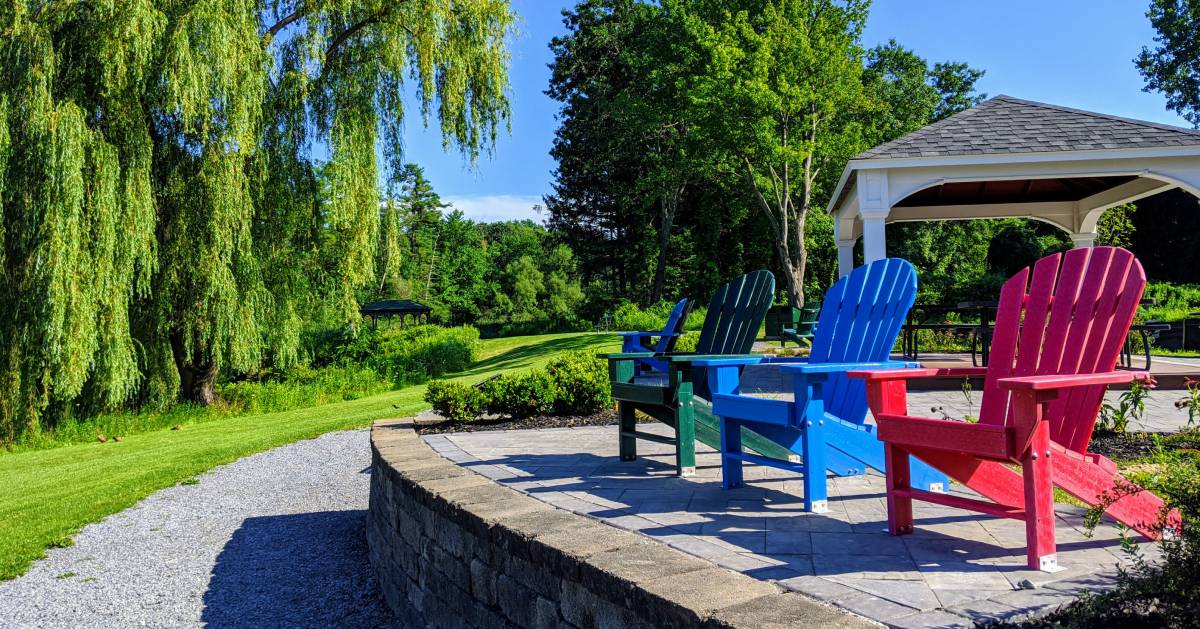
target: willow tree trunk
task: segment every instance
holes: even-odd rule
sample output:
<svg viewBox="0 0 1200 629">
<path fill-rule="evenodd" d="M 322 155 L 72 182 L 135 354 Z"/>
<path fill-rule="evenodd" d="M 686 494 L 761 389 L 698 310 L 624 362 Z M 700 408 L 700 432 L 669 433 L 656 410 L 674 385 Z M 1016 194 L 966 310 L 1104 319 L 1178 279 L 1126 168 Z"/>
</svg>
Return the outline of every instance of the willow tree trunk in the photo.
<svg viewBox="0 0 1200 629">
<path fill-rule="evenodd" d="M 218 372 L 215 362 L 210 359 L 200 359 L 186 351 L 181 335 L 177 334 L 172 336 L 172 347 L 176 365 L 180 380 L 180 396 L 182 401 L 190 402 L 204 406 L 214 403 L 217 398 L 215 388 Z"/>
</svg>

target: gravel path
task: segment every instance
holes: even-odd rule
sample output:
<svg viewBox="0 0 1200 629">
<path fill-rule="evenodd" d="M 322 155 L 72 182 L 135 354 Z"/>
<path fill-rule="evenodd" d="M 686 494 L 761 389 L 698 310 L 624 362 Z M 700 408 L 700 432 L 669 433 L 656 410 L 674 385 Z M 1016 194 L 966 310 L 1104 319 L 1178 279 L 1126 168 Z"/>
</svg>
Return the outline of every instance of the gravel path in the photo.
<svg viewBox="0 0 1200 629">
<path fill-rule="evenodd" d="M 364 531 L 369 479 L 369 432 L 360 430 L 330 434 L 248 457 L 201 476 L 199 484 L 177 486 L 159 492 L 131 508 L 83 529 L 71 548 L 52 550 L 22 577 L 0 584 L 0 627 L 45 627 L 312 626 L 373 627 L 394 623 L 382 602 L 367 557 Z"/>
</svg>

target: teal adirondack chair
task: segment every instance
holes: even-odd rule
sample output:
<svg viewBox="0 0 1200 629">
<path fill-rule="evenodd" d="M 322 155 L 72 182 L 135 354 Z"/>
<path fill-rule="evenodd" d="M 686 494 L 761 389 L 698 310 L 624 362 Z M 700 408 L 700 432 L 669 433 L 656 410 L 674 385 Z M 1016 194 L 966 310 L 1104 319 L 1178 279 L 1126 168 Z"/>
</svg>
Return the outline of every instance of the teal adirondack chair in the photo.
<svg viewBox="0 0 1200 629">
<path fill-rule="evenodd" d="M 820 310 L 820 304 L 806 305 L 800 309 L 800 316 L 795 328 L 782 328 L 781 333 L 781 346 L 785 346 L 787 341 L 791 341 L 800 346 L 811 346 L 814 337 L 817 320 Z"/>
<path fill-rule="evenodd" d="M 623 338 L 622 353 L 651 352 L 658 354 L 669 353 L 673 351 L 678 338 L 682 334 L 684 326 L 691 310 L 691 302 L 685 297 L 679 301 L 673 308 L 664 327 L 661 332 L 621 332 L 617 334 Z M 636 361 L 641 374 L 654 372 L 666 373 L 668 369 L 666 362 L 653 358 L 643 358 Z M 651 347 L 652 340 L 657 337 L 658 341 Z"/>
<path fill-rule="evenodd" d="M 865 265 L 838 281 L 826 294 L 816 327 L 811 355 L 806 359 L 788 359 L 780 367 L 792 380 L 794 401 L 758 398 L 739 394 L 739 367 L 764 361 L 762 357 L 732 357 L 697 360 L 693 364 L 708 368 L 709 386 L 713 393 L 713 411 L 720 419 L 723 484 L 729 488 L 743 485 L 742 464 L 747 462 L 800 472 L 804 474 L 804 503 L 807 511 L 820 512 L 827 510 L 826 469 L 839 476 L 864 474 L 867 468 L 885 470 L 884 448 L 875 435 L 875 427 L 865 423 L 868 404 L 864 383 L 846 376 L 850 370 L 904 368 L 915 364 L 888 360 L 917 291 L 917 275 L 911 264 L 901 259 L 885 259 Z M 744 452 L 742 436 L 746 428 L 801 456 L 798 462 Z M 942 492 L 947 486 L 947 476 L 914 459 L 912 466 L 914 480 L 920 487 Z"/>
<path fill-rule="evenodd" d="M 620 458 L 624 461 L 636 460 L 636 441 L 641 439 L 672 444 L 676 449 L 676 463 L 679 475 L 692 475 L 695 470 L 695 441 L 699 440 L 715 448 L 720 442 L 718 422 L 711 413 L 707 385 L 703 370 L 692 365 L 697 358 L 716 355 L 745 354 L 751 349 L 771 302 L 774 289 L 774 277 L 769 271 L 761 270 L 737 278 L 718 289 L 711 299 L 695 353 L 671 353 L 631 352 L 601 356 L 608 359 L 613 398 L 617 401 L 620 420 Z M 635 411 L 640 411 L 676 429 L 674 438 L 636 431 Z M 744 441 L 748 447 L 767 456 L 788 457 L 789 453 L 777 445 L 753 435 L 747 435 Z M 666 372 L 639 376 L 636 369 L 637 360 L 656 359 L 667 365 Z"/>
</svg>

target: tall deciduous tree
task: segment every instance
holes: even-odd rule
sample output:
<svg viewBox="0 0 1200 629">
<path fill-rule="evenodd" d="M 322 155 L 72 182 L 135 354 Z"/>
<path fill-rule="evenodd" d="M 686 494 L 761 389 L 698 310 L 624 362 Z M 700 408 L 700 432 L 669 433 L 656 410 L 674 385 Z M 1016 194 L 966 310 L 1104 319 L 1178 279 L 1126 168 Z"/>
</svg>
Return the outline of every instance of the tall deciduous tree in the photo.
<svg viewBox="0 0 1200 629">
<path fill-rule="evenodd" d="M 95 3 L 12 0 L 0 6 L 0 60 L 0 203 L 3 207 L 0 293 L 0 438 L 37 426 L 46 408 L 115 407 L 141 392 L 150 397 L 212 401 L 214 380 L 221 369 L 248 370 L 268 359 L 284 364 L 297 356 L 301 316 L 317 298 L 335 299 L 346 319 L 356 318 L 355 291 L 373 284 L 379 216 L 378 181 L 399 170 L 405 79 L 412 80 L 426 121 L 436 117 L 445 141 L 472 158 L 488 148 L 508 116 L 506 45 L 514 20 L 506 0 L 131 0 Z M 328 144 L 327 185 L 320 185 L 311 150 L 315 143 Z"/>
<path fill-rule="evenodd" d="M 647 248 L 646 227 L 657 227 L 649 301 L 657 301 L 663 294 L 671 240 L 688 183 L 694 178 L 694 129 L 680 77 L 686 75 L 693 60 L 691 42 L 666 19 L 661 6 L 637 0 L 584 0 L 565 14 L 568 34 L 551 41 L 555 57 L 549 95 L 563 103 L 563 121 L 552 153 L 560 163 L 555 194 L 548 199 L 552 225 L 569 233 L 585 229 L 606 231 L 626 256 Z M 601 219 L 604 206 L 611 208 L 609 221 L 571 221 L 582 213 Z M 632 249 L 628 246 L 636 241 L 642 246 Z M 640 276 L 628 283 L 640 284 Z"/>
<path fill-rule="evenodd" d="M 1155 47 L 1144 47 L 1134 62 L 1146 81 L 1145 92 L 1158 91 L 1166 95 L 1168 107 L 1192 123 L 1196 128 L 1200 128 L 1200 39 L 1197 35 L 1200 30 L 1200 0 L 1151 0 L 1147 15 L 1158 34 Z"/>
<path fill-rule="evenodd" d="M 809 252 L 805 230 L 813 208 L 824 202 L 822 182 L 862 145 L 862 127 L 853 115 L 868 106 L 861 81 L 863 52 L 859 42 L 869 3 L 861 0 L 744 0 L 740 2 L 695 2 L 688 28 L 707 53 L 708 68 L 691 91 L 697 110 L 711 113 L 704 123 L 712 143 L 736 158 L 738 173 L 747 183 L 762 214 L 771 224 L 773 245 L 783 270 L 783 283 L 792 305 L 801 306 Z"/>
</svg>

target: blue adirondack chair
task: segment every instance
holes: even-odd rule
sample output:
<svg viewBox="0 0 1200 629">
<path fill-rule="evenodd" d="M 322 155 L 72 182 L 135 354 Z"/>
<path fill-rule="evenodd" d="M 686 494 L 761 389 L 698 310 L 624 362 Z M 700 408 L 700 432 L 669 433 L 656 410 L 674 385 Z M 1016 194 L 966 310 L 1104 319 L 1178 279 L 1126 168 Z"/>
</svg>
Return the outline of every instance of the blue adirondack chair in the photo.
<svg viewBox="0 0 1200 629">
<path fill-rule="evenodd" d="M 817 513 L 827 510 L 826 469 L 839 476 L 864 474 L 867 468 L 885 470 L 884 448 L 875 436 L 875 427 L 865 423 L 868 405 L 864 384 L 845 375 L 849 370 L 903 368 L 915 363 L 889 361 L 890 354 L 916 294 L 917 280 L 912 264 L 900 259 L 886 259 L 862 266 L 837 282 L 826 294 L 815 331 L 812 352 L 807 359 L 780 361 L 780 369 L 791 378 L 794 402 L 753 397 L 739 394 L 739 367 L 764 361 L 758 357 L 733 357 L 694 362 L 707 368 L 709 387 L 713 394 L 713 412 L 720 418 L 723 486 L 731 488 L 743 485 L 742 464 L 748 462 L 804 473 L 804 509 Z M 799 463 L 744 453 L 741 440 L 743 426 L 801 456 Z M 914 485 L 942 492 L 949 482 L 944 475 L 914 459 L 912 469 Z"/>
<path fill-rule="evenodd" d="M 691 310 L 691 302 L 685 297 L 674 306 L 662 331 L 658 332 L 643 331 L 639 332 L 619 332 L 623 340 L 621 353 L 652 352 L 659 354 L 672 352 L 678 338 L 682 334 L 683 328 Z M 641 358 L 635 361 L 640 373 L 648 373 L 652 372 L 665 373 L 669 370 L 666 362 L 653 358 Z M 659 340 L 651 347 L 651 342 L 656 336 Z"/>
</svg>

